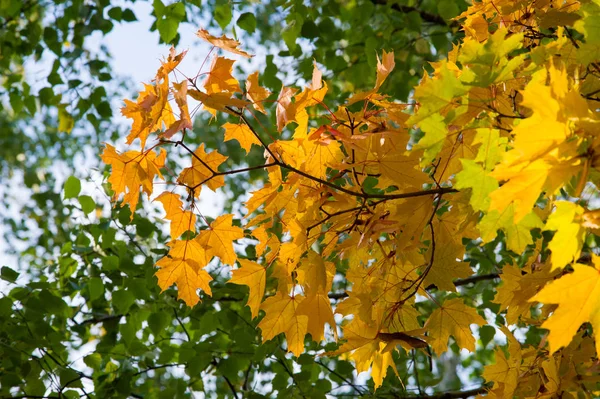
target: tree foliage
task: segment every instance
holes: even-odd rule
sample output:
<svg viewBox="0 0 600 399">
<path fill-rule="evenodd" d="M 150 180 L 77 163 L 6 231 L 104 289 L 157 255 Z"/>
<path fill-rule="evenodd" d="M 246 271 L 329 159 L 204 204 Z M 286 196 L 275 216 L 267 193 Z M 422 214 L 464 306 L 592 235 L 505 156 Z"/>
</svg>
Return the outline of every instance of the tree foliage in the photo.
<svg viewBox="0 0 600 399">
<path fill-rule="evenodd" d="M 435 11 L 392 3 L 385 18 L 419 18 L 446 33 L 460 30 L 465 35 L 411 87 L 393 89 L 398 66 L 408 64 L 389 33 L 390 45 L 364 44 L 383 48 L 370 62 L 370 87 L 353 83 L 349 67 L 347 84 L 336 84 L 334 62 L 313 61 L 307 85 L 274 87 L 272 59 L 265 70 L 249 74 L 242 85 L 229 57 L 251 56 L 238 41 L 200 28 L 197 36 L 215 46 L 202 65 L 186 69 L 186 52 L 171 51 L 135 100 L 126 100 L 121 113 L 133 121 L 124 148 L 106 143 L 100 157 L 108 168 L 105 190 L 116 202 L 110 217 L 105 216 L 75 177 L 66 181 L 63 195 L 68 211 L 99 215 L 99 221 L 74 225 L 75 240 L 65 243 L 44 272 L 0 298 L 3 395 L 19 397 L 184 397 L 200 391 L 223 397 L 321 397 L 337 395 L 387 397 L 514 397 L 597 396 L 600 390 L 596 368 L 598 341 L 597 172 L 596 156 L 600 81 L 600 4 L 596 1 L 481 1 L 467 7 L 442 1 Z M 301 4 L 291 3 L 283 38 L 289 53 L 304 68 L 297 37 L 310 38 L 311 25 L 327 24 Z M 200 202 L 206 190 L 247 194 L 230 202 L 229 211 L 213 219 L 205 216 Z M 258 28 L 257 17 L 241 13 L 236 24 L 249 32 Z M 440 51 L 445 44 L 417 43 L 427 36 L 418 34 L 410 44 Z M 231 22 L 223 6 L 214 7 L 218 24 Z M 19 274 L 4 266 L 1 278 L 14 284 Z M 166 36 L 160 19 L 155 23 L 164 42 L 174 40 L 177 33 Z M 371 381 L 358 380 L 354 372 L 370 371 Z M 339 55 L 347 64 L 353 62 L 346 47 Z M 339 21 L 354 15 L 339 11 Z"/>
</svg>

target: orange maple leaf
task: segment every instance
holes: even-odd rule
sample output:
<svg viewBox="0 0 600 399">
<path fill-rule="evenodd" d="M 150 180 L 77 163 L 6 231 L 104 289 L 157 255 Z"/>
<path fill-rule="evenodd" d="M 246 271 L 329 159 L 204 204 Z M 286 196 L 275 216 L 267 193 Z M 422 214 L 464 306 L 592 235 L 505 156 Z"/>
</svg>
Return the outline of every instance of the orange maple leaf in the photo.
<svg viewBox="0 0 600 399">
<path fill-rule="evenodd" d="M 210 94 L 222 92 L 240 92 L 241 90 L 238 81 L 232 76 L 232 72 L 234 60 L 232 60 L 222 57 L 213 57 L 213 59 L 210 70 L 207 74 L 207 77 L 204 83 L 204 87 L 207 94 Z"/>
<path fill-rule="evenodd" d="M 160 269 L 155 274 L 158 279 L 158 283 L 162 291 L 177 283 L 178 293 L 178 298 L 184 300 L 189 307 L 193 306 L 199 302 L 199 298 L 196 292 L 198 287 L 212 297 L 212 293 L 209 283 L 213 279 L 206 271 L 202 269 L 208 262 L 208 258 L 206 254 L 205 246 L 201 245 L 197 239 L 191 240 L 179 240 L 173 241 L 168 244 L 171 248 L 168 255 L 160 259 L 156 264 Z"/>
<path fill-rule="evenodd" d="M 222 126 L 225 130 L 224 141 L 237 140 L 242 148 L 246 151 L 246 153 L 250 152 L 250 149 L 253 144 L 260 146 L 261 143 L 256 136 L 249 127 L 245 124 L 238 124 L 226 123 Z"/>
<path fill-rule="evenodd" d="M 170 232 L 172 239 L 176 239 L 180 237 L 183 232 L 190 231 L 195 232 L 196 215 L 193 212 L 182 209 L 183 205 L 179 195 L 166 191 L 160 195 L 154 200 L 162 203 L 166 212 L 166 217 L 170 222 Z"/>
<path fill-rule="evenodd" d="M 148 135 L 157 130 L 161 130 L 165 126 L 171 126 L 175 121 L 171 107 L 168 102 L 169 84 L 168 79 L 165 78 L 162 82 L 155 85 L 151 85 L 145 84 L 145 90 L 140 93 L 136 102 L 128 100 L 124 100 L 126 106 L 121 108 L 122 115 L 133 120 L 132 128 L 126 139 L 127 144 L 131 144 L 136 138 L 140 139 L 142 148 L 144 148 Z"/>
<path fill-rule="evenodd" d="M 172 123 L 166 131 L 161 135 L 166 138 L 171 138 L 175 133 L 184 129 L 191 129 L 192 125 L 191 118 L 189 112 L 187 100 L 187 81 L 184 81 L 180 83 L 173 83 L 174 90 L 173 94 L 180 111 L 180 115 L 178 120 Z"/>
<path fill-rule="evenodd" d="M 263 102 L 271 93 L 270 91 L 260 86 L 258 80 L 259 73 L 257 71 L 247 77 L 245 88 L 246 86 L 246 95 L 248 99 L 252 102 L 252 106 L 258 111 L 266 114 Z"/>
<path fill-rule="evenodd" d="M 197 33 L 197 36 L 206 41 L 217 47 L 230 52 L 240 55 L 244 57 L 249 58 L 254 56 L 242 50 L 238 49 L 240 42 L 233 39 L 229 38 L 224 35 L 220 37 L 213 36 L 209 34 L 207 30 L 199 29 Z"/>
<path fill-rule="evenodd" d="M 112 166 L 111 174 L 108 179 L 114 193 L 113 200 L 118 199 L 121 194 L 124 194 L 123 198 L 123 202 L 129 204 L 132 219 L 139 199 L 140 187 L 149 197 L 153 190 L 153 181 L 156 175 L 163 180 L 160 170 L 164 165 L 166 157 L 166 151 L 162 148 L 158 156 L 155 151 L 138 152 L 140 151 L 129 151 L 119 154 L 113 146 L 107 143 L 101 158 L 104 163 Z"/>
<path fill-rule="evenodd" d="M 276 114 L 277 124 L 277 128 L 280 132 L 286 124 L 295 120 L 296 111 L 293 103 L 292 102 L 292 97 L 298 90 L 293 88 L 283 86 L 281 90 L 277 100 Z"/>
<path fill-rule="evenodd" d="M 180 174 L 178 178 L 178 183 L 184 184 L 188 187 L 194 188 L 194 193 L 197 198 L 200 194 L 201 190 L 201 184 L 205 184 L 213 191 L 225 184 L 223 176 L 213 176 L 213 171 L 217 173 L 219 166 L 228 158 L 215 151 L 213 151 L 207 154 L 204 149 L 204 142 L 196 150 L 192 159 L 192 166 L 184 169 Z"/>
<path fill-rule="evenodd" d="M 233 241 L 244 237 L 243 231 L 240 227 L 232 226 L 233 214 L 227 214 L 218 217 L 211 223 L 209 229 L 203 230 L 198 237 L 200 244 L 206 248 L 211 247 L 207 251 L 208 256 L 216 256 L 220 258 L 223 263 L 231 265 L 237 260 L 233 245 Z"/>
<path fill-rule="evenodd" d="M 261 303 L 264 295 L 266 283 L 266 268 L 255 262 L 243 259 L 238 260 L 241 266 L 240 269 L 233 270 L 231 279 L 227 282 L 235 284 L 248 286 L 250 291 L 247 303 L 251 310 L 252 318 L 256 318 L 258 316 Z"/>
</svg>

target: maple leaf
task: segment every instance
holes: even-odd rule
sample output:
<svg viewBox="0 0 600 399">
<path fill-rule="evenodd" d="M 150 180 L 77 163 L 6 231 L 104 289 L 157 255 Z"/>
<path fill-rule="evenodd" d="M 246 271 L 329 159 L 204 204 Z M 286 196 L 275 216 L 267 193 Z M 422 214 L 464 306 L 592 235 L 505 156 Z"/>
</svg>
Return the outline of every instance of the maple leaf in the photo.
<svg viewBox="0 0 600 399">
<path fill-rule="evenodd" d="M 493 381 L 494 385 L 492 391 L 498 397 L 514 397 L 514 393 L 517 388 L 522 360 L 521 347 L 520 343 L 515 339 L 513 334 L 503 325 L 500 330 L 507 336 L 509 357 L 507 357 L 502 349 L 498 348 L 495 352 L 495 363 L 490 365 L 486 366 L 483 372 L 483 377 L 488 381 Z"/>
<path fill-rule="evenodd" d="M 488 323 L 478 314 L 474 308 L 468 306 L 459 298 L 448 299 L 441 307 L 435 309 L 427 321 L 425 327 L 430 333 L 431 338 L 430 343 L 433 350 L 439 355 L 446 351 L 449 337 L 453 336 L 457 344 L 460 348 L 464 348 L 472 352 L 475 350 L 475 340 L 470 329 L 470 325 L 475 324 L 481 326 Z"/>
<path fill-rule="evenodd" d="M 458 189 L 471 189 L 470 203 L 475 210 L 488 210 L 490 202 L 489 194 L 499 188 L 497 180 L 490 176 L 481 165 L 472 160 L 466 159 L 461 159 L 463 169 L 455 176 L 456 182 L 453 186 Z"/>
<path fill-rule="evenodd" d="M 511 150 L 504 154 L 502 161 L 490 175 L 498 180 L 505 182 L 499 189 L 491 193 L 490 210 L 503 210 L 512 202 L 515 206 L 515 222 L 518 222 L 529 213 L 543 190 L 553 193 L 579 172 L 582 164 L 576 157 L 577 140 L 566 141 L 572 136 L 570 119 L 588 111 L 587 106 L 575 89 L 570 90 L 567 75 L 553 67 L 536 73 L 523 92 L 523 100 L 522 104 L 533 111 L 532 115 L 522 121 L 512 132 L 515 137 Z M 567 98 L 579 107 L 565 110 L 560 103 Z M 550 85 L 546 85 L 547 74 L 551 76 Z M 542 105 L 539 100 L 540 98 L 548 99 Z"/>
<path fill-rule="evenodd" d="M 137 101 L 135 103 L 129 100 L 125 100 L 125 107 L 120 108 L 122 115 L 133 120 L 132 128 L 126 139 L 127 144 L 131 144 L 136 138 L 140 139 L 142 148 L 144 148 L 148 135 L 153 132 L 161 129 L 165 126 L 171 126 L 175 121 L 172 110 L 168 101 L 169 85 L 168 78 L 154 86 L 145 84 L 145 90 L 139 94 Z"/>
<path fill-rule="evenodd" d="M 177 55 L 175 48 L 171 46 L 167 60 L 161 62 L 161 66 L 157 72 L 156 76 L 158 80 L 166 79 L 171 72 L 177 67 L 186 55 L 187 51 L 183 51 Z"/>
<path fill-rule="evenodd" d="M 184 232 L 188 231 L 195 232 L 196 215 L 193 212 L 184 210 L 182 202 L 179 195 L 166 191 L 160 195 L 154 200 L 162 203 L 166 212 L 166 217 L 170 222 L 170 229 L 171 239 L 178 239 Z"/>
<path fill-rule="evenodd" d="M 600 257 L 592 255 L 594 267 L 580 264 L 573 264 L 574 272 L 566 275 L 548 284 L 538 293 L 529 300 L 546 304 L 555 304 L 559 306 L 548 319 L 543 323 L 541 327 L 549 330 L 548 340 L 551 354 L 569 344 L 579 328 L 583 323 L 590 322 L 597 336 L 600 330 Z M 596 351 L 600 354 L 600 339 L 596 336 Z"/>
<path fill-rule="evenodd" d="M 480 221 L 478 225 L 481 235 L 483 242 L 491 242 L 497 235 L 497 230 L 502 229 L 505 233 L 507 237 L 507 248 L 517 253 L 522 253 L 528 245 L 533 243 L 531 232 L 534 229 L 543 227 L 543 223 L 537 214 L 532 212 L 523 218 L 517 223 L 515 223 L 514 214 L 514 205 L 511 204 L 501 212 L 496 210 L 488 212 Z"/>
<path fill-rule="evenodd" d="M 282 293 L 276 295 L 268 298 L 262 303 L 261 308 L 266 314 L 258 325 L 262 332 L 263 342 L 272 339 L 280 333 L 285 333 L 286 339 L 288 346 L 288 350 L 298 356 L 304 351 L 304 338 L 307 331 L 308 321 L 308 316 L 304 315 L 298 314 L 297 309 L 300 304 L 305 298 L 301 295 L 292 296 Z"/>
<path fill-rule="evenodd" d="M 173 83 L 174 91 L 174 98 L 179 108 L 180 112 L 179 119 L 172 123 L 169 127 L 161 136 L 165 138 L 170 138 L 177 132 L 186 129 L 190 129 L 193 127 L 190 116 L 188 107 L 187 98 L 187 81 L 184 81 L 180 83 Z"/>
<path fill-rule="evenodd" d="M 228 159 L 216 151 L 212 151 L 207 154 L 204 149 L 204 142 L 193 152 L 192 162 L 192 166 L 187 168 L 183 169 L 178 178 L 178 183 L 185 184 L 187 187 L 194 188 L 194 193 L 197 198 L 200 195 L 201 187 L 204 183 L 213 191 L 225 185 L 224 176 L 215 176 L 212 172 L 217 172 L 220 165 Z"/>
<path fill-rule="evenodd" d="M 204 291 L 212 297 L 212 293 L 209 283 L 213 279 L 206 271 L 202 269 L 208 262 L 208 258 L 206 254 L 206 247 L 201 244 L 195 239 L 191 240 L 177 240 L 169 243 L 170 248 L 169 255 L 162 258 L 155 265 L 160 268 L 155 274 L 158 278 L 158 284 L 162 291 L 168 289 L 171 285 L 176 284 L 178 289 L 178 298 L 184 300 L 189 307 L 194 306 L 199 302 L 199 298 L 196 292 L 198 288 Z"/>
<path fill-rule="evenodd" d="M 233 245 L 233 241 L 244 237 L 243 230 L 236 226 L 232 226 L 233 214 L 226 214 L 218 217 L 210 224 L 209 228 L 200 232 L 198 240 L 205 248 L 210 247 L 207 251 L 208 256 L 218 256 L 224 264 L 232 265 L 237 260 L 237 256 L 234 251 Z"/>
<path fill-rule="evenodd" d="M 197 32 L 197 36 L 206 41 L 217 47 L 226 51 L 234 53 L 240 55 L 244 57 L 249 58 L 254 56 L 242 50 L 238 49 L 240 42 L 233 39 L 229 38 L 224 35 L 220 37 L 213 36 L 209 34 L 207 30 L 199 29 Z"/>
<path fill-rule="evenodd" d="M 258 316 L 261 303 L 264 295 L 266 283 L 266 268 L 254 262 L 243 259 L 237 259 L 242 268 L 233 270 L 231 279 L 227 282 L 240 285 L 245 285 L 249 287 L 249 297 L 247 303 L 251 310 L 252 318 L 256 318 Z"/>
<path fill-rule="evenodd" d="M 139 200 L 140 188 L 149 196 L 153 191 L 153 181 L 156 176 L 163 179 L 160 170 L 164 165 L 166 157 L 166 151 L 162 148 L 158 156 L 154 151 L 138 152 L 140 151 L 129 151 L 119 154 L 114 147 L 109 144 L 105 144 L 105 148 L 101 156 L 104 163 L 112 166 L 112 170 L 108 180 L 114 193 L 113 199 L 116 200 L 123 194 L 123 202 L 129 205 L 131 212 L 131 218 L 132 220 Z"/>
<path fill-rule="evenodd" d="M 277 128 L 280 132 L 286 124 L 295 120 L 296 112 L 295 106 L 292 102 L 292 97 L 298 90 L 288 87 L 283 86 L 281 90 L 278 97 L 277 101 L 276 112 Z"/>
<path fill-rule="evenodd" d="M 233 124 L 228 122 L 222 126 L 225 130 L 225 134 L 224 141 L 235 140 L 239 142 L 241 147 L 246 151 L 246 153 L 250 152 L 250 149 L 253 144 L 260 146 L 261 143 L 249 127 L 245 124 Z"/>
<path fill-rule="evenodd" d="M 574 260 L 578 258 L 581 252 L 586 233 L 585 229 L 579 221 L 584 211 L 583 208 L 574 203 L 566 201 L 559 201 L 555 203 L 556 209 L 547 220 L 544 230 L 556 230 L 556 234 L 553 237 L 548 247 L 551 251 L 551 260 L 552 270 L 563 268 Z"/>
<path fill-rule="evenodd" d="M 161 65 L 156 74 L 156 79 L 159 80 L 163 79 L 167 79 L 170 73 L 174 71 L 185 56 L 187 54 L 187 50 L 177 54 L 174 47 L 169 48 L 169 55 L 165 61 L 161 61 Z"/>
<path fill-rule="evenodd" d="M 241 90 L 238 82 L 232 75 L 232 70 L 234 61 L 226 58 L 217 56 L 213 58 L 213 61 L 204 83 L 204 87 L 208 95 L 221 92 L 240 92 Z"/>
<path fill-rule="evenodd" d="M 260 86 L 258 80 L 259 73 L 257 71 L 248 76 L 245 84 L 246 90 L 246 94 L 247 98 L 251 101 L 252 106 L 258 111 L 266 115 L 266 111 L 263 104 L 264 100 L 270 96 L 271 92 L 268 90 Z"/>
<path fill-rule="evenodd" d="M 208 94 L 195 89 L 188 90 L 188 92 L 191 97 L 198 101 L 200 101 L 208 112 L 215 116 L 217 111 L 221 111 L 234 116 L 239 116 L 239 114 L 228 108 L 235 107 L 243 108 L 249 105 L 247 101 L 232 97 L 232 93 L 228 92 L 221 92 Z"/>
</svg>

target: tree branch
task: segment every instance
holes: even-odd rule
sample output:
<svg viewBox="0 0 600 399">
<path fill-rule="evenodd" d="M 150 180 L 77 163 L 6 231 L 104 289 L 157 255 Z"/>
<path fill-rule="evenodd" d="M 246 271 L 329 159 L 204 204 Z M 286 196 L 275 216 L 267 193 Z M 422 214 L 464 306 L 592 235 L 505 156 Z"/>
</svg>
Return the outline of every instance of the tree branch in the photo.
<svg viewBox="0 0 600 399">
<path fill-rule="evenodd" d="M 486 385 L 481 387 L 463 391 L 448 392 L 444 392 L 430 395 L 408 396 L 394 396 L 394 398 L 399 399 L 407 399 L 411 398 L 426 399 L 464 399 L 481 394 L 487 393 L 489 389 Z"/>
<path fill-rule="evenodd" d="M 392 9 L 401 13 L 405 13 L 415 12 L 419 14 L 422 20 L 430 23 L 443 26 L 454 27 L 458 25 L 458 21 L 453 21 L 449 23 L 443 18 L 441 16 L 430 13 L 413 6 L 402 5 L 397 3 L 390 4 Z M 371 0 L 372 4 L 386 6 L 389 4 L 388 0 Z"/>
<path fill-rule="evenodd" d="M 500 277 L 500 273 L 489 273 L 491 274 L 478 275 L 474 275 L 467 278 L 457 279 L 452 282 L 457 287 L 488 280 L 492 280 Z M 331 293 L 327 296 L 331 299 L 337 300 L 344 299 L 350 295 L 346 292 L 340 292 L 336 293 Z M 433 284 L 426 287 L 427 291 L 434 288 L 438 288 Z"/>
</svg>

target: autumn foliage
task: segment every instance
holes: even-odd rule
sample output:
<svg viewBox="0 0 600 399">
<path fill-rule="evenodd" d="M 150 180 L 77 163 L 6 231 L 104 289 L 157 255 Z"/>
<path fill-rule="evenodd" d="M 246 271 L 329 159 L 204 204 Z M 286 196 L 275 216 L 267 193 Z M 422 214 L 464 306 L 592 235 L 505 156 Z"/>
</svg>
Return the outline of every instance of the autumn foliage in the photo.
<svg viewBox="0 0 600 399">
<path fill-rule="evenodd" d="M 338 349 L 319 356 L 348 355 L 359 372 L 369 370 L 377 387 L 394 364 L 392 353 L 402 347 L 442 355 L 448 348 L 450 336 L 460 349 L 476 350 L 472 326 L 494 325 L 507 337 L 508 351 L 496 349 L 495 363 L 484 368 L 490 397 L 551 397 L 564 392 L 597 391 L 593 376 L 600 347 L 600 259 L 594 255 L 600 216 L 592 199 L 598 183 L 600 60 L 599 2 L 499 1 L 483 0 L 458 17 L 466 36 L 442 61 L 431 64 L 433 72 L 424 74 L 409 103 L 397 103 L 379 90 L 394 67 L 394 52 L 381 51 L 373 89 L 352 94 L 343 105 L 325 103 L 328 86 L 315 62 L 312 81 L 302 88 L 283 87 L 277 96 L 261 86 L 258 72 L 249 75 L 243 85 L 232 75 L 234 60 L 215 54 L 205 69 L 191 76 L 177 69 L 185 54 L 172 50 L 151 84 L 146 84 L 136 101 L 126 101 L 121 113 L 134 121 L 126 143 L 135 147 L 122 153 L 107 143 L 101 158 L 112 167 L 109 179 L 115 196 L 135 212 L 141 191 L 163 207 L 170 225 L 169 253 L 156 263 L 158 284 L 164 291 L 175 285 L 179 298 L 192 307 L 211 292 L 211 276 L 204 268 L 215 260 L 232 268 L 230 283 L 248 287 L 248 305 L 265 342 L 284 333 L 288 350 L 298 357 L 304 351 L 307 334 L 313 341 L 340 340 Z M 264 162 L 233 169 L 225 167 L 227 156 L 203 145 L 191 149 L 185 142 L 192 129 L 192 104 L 198 103 L 217 120 L 224 117 L 223 141 L 236 140 L 244 151 L 264 151 Z M 230 176 L 263 169 L 268 177 L 248 197 L 243 215 L 224 214 L 209 223 L 197 208 L 204 189 L 219 190 Z M 514 264 L 503 265 L 498 275 L 465 261 L 466 246 L 490 243 L 501 234 L 504 247 L 514 254 Z M 456 287 L 486 279 L 501 279 L 492 308 L 481 308 L 475 299 L 460 294 Z M 249 57 L 237 41 L 200 30 L 198 36 L 226 53 Z M 538 346 L 524 345 L 512 333 L 523 325 L 547 329 L 548 335 Z M 187 166 L 178 171 L 164 167 L 174 153 L 187 157 Z M 234 244 L 255 245 L 256 258 L 242 257 Z M 414 303 L 428 301 L 433 310 L 425 320 Z M 335 280 L 344 279 L 348 290 L 331 292 Z M 264 126 L 258 113 L 275 116 L 273 126 Z"/>
</svg>

